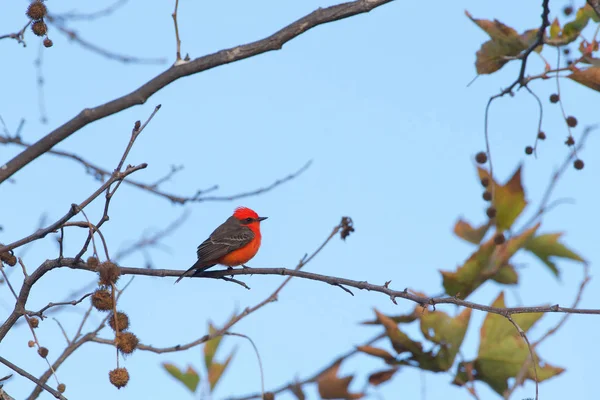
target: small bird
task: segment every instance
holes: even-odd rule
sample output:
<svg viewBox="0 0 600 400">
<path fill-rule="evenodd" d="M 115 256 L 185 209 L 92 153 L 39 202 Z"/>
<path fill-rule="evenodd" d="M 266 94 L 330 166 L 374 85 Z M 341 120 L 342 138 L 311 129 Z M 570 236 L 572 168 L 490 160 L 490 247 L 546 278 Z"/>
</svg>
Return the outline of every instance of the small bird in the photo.
<svg viewBox="0 0 600 400">
<path fill-rule="evenodd" d="M 197 251 L 198 261 L 178 278 L 175 283 L 179 282 L 184 277 L 190 275 L 189 272 L 195 270 L 200 272 L 218 264 L 230 267 L 243 265 L 255 256 L 261 244 L 260 222 L 267 219 L 269 217 L 259 217 L 257 213 L 251 209 L 244 207 L 238 207 L 231 216 L 221 225 L 198 247 Z"/>
</svg>

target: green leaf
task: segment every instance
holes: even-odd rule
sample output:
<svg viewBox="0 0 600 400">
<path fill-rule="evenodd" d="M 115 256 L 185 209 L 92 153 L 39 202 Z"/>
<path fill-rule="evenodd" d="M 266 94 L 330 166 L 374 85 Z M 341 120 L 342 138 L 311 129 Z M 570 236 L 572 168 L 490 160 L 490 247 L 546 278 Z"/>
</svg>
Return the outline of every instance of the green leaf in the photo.
<svg viewBox="0 0 600 400">
<path fill-rule="evenodd" d="M 559 277 L 559 272 L 555 263 L 550 260 L 553 257 L 565 258 L 583 263 L 587 262 L 584 259 L 561 243 L 560 244 L 559 240 L 563 233 L 552 233 L 535 236 L 528 240 L 524 248 L 531 252 L 535 255 L 552 271 L 555 276 Z"/>
<path fill-rule="evenodd" d="M 174 365 L 170 363 L 163 363 L 162 365 L 169 374 L 182 383 L 194 394 L 196 390 L 200 381 L 200 377 L 196 371 L 190 366 L 188 366 L 187 370 L 184 374 L 179 368 Z"/>
<path fill-rule="evenodd" d="M 550 38 L 553 39 L 558 38 L 561 32 L 561 28 L 558 18 L 555 18 L 550 27 Z"/>
<path fill-rule="evenodd" d="M 477 358 L 472 364 L 477 379 L 485 382 L 498 393 L 502 394 L 508 387 L 508 379 L 516 377 L 530 354 L 528 346 L 513 324 L 501 315 L 489 313 L 486 317 L 480 331 L 480 344 Z M 532 313 L 530 314 L 516 314 L 511 317 L 525 333 L 542 317 L 544 313 Z M 538 377 L 540 381 L 544 380 L 562 373 L 564 369 L 546 364 L 542 367 L 539 357 L 534 353 L 537 365 Z M 504 293 L 501 293 L 491 306 L 505 308 Z M 525 379 L 534 380 L 533 364 L 526 373 Z"/>
<path fill-rule="evenodd" d="M 527 204 L 524 189 L 521 180 L 521 166 L 519 166 L 511 178 L 504 185 L 500 185 L 493 181 L 488 171 L 482 168 L 478 167 L 478 173 L 480 180 L 487 177 L 494 186 L 494 196 L 492 204 L 496 209 L 495 225 L 499 231 L 509 230 L 514 222 L 522 212 Z"/>
<path fill-rule="evenodd" d="M 206 342 L 204 349 L 204 355 L 206 370 L 210 370 L 211 365 L 219 345 L 223 337 L 219 336 Z M 217 330 L 210 321 L 208 329 L 210 335 L 214 334 Z"/>
<path fill-rule="evenodd" d="M 600 91 L 600 67 L 596 66 L 581 70 L 577 70 L 566 76 L 575 81 L 596 91 Z"/>
<path fill-rule="evenodd" d="M 222 363 L 213 362 L 208 370 L 208 377 L 211 393 L 214 389 L 214 388 L 219 381 L 227 367 L 234 355 L 235 349 L 226 360 Z"/>
<path fill-rule="evenodd" d="M 520 35 L 512 28 L 504 24 L 497 20 L 493 21 L 473 18 L 469 12 L 464 11 L 468 18 L 469 18 L 489 35 L 491 39 L 483 44 L 476 54 L 476 68 L 478 74 L 490 74 L 500 69 L 509 61 L 511 57 L 515 57 L 525 50 L 536 40 L 537 30 L 535 29 L 529 30 Z M 535 50 L 537 52 L 541 51 L 542 46 L 538 46 Z"/>
<path fill-rule="evenodd" d="M 482 244 L 470 257 L 467 261 L 454 272 L 450 271 L 441 271 L 443 279 L 443 285 L 447 294 L 451 296 L 455 296 L 460 294 L 460 298 L 465 298 L 485 282 L 500 273 L 506 273 L 506 271 L 502 271 L 503 267 L 508 264 L 511 257 L 524 246 L 528 239 L 533 236 L 539 227 L 539 223 L 533 227 L 519 235 L 511 238 L 502 246 L 498 246 L 494 243 L 493 238 Z"/>
<path fill-rule="evenodd" d="M 489 229 L 491 225 L 489 221 L 477 228 L 473 228 L 469 223 L 459 218 L 454 227 L 454 233 L 459 237 L 471 243 L 475 244 L 479 244 Z"/>
<path fill-rule="evenodd" d="M 505 265 L 500 268 L 496 274 L 492 276 L 493 280 L 499 283 L 507 285 L 513 285 L 518 283 L 518 275 L 516 271 L 513 266 L 509 265 Z"/>
<path fill-rule="evenodd" d="M 440 311 L 424 311 L 421 317 L 421 323 L 420 327 L 423 334 L 427 339 L 437 344 L 441 345 L 439 351 L 435 356 L 439 369 L 445 371 L 450 369 L 459 350 L 468 327 L 472 309 L 465 308 L 457 317 L 453 318 Z"/>
</svg>

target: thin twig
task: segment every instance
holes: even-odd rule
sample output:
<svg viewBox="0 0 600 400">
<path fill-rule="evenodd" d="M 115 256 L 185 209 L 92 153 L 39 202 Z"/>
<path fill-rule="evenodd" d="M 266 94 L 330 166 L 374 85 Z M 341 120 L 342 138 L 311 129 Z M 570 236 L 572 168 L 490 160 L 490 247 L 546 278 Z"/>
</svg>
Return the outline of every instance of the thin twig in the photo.
<svg viewBox="0 0 600 400">
<path fill-rule="evenodd" d="M 56 390 L 47 385 L 48 384 L 43 383 L 35 377 L 4 358 L 0 356 L 0 362 L 17 373 L 26 378 L 30 380 L 34 383 L 39 387 L 47 391 L 53 395 L 56 399 L 67 400 L 64 396 Z"/>
<path fill-rule="evenodd" d="M 265 395 L 264 372 L 262 363 L 260 355 L 258 350 L 253 340 L 248 336 L 243 334 L 231 332 L 225 332 L 224 335 L 235 336 L 241 337 L 247 339 L 251 344 L 254 350 L 258 360 L 260 374 L 261 382 L 261 391 L 262 397 L 264 400 Z"/>
<path fill-rule="evenodd" d="M 535 400 L 539 400 L 539 380 L 537 370 L 537 364 L 538 362 L 535 357 L 532 347 L 526 334 L 520 326 L 513 319 L 509 313 L 506 317 L 511 324 L 516 328 L 520 335 L 525 341 L 529 351 L 529 355 L 532 361 L 534 371 L 535 383 Z"/>
<path fill-rule="evenodd" d="M 38 311 L 34 312 L 29 311 L 25 313 L 29 316 L 38 316 L 43 319 L 45 316 L 43 313 L 47 310 L 53 307 L 68 305 L 76 305 L 80 303 L 85 299 L 93 294 L 93 292 L 86 294 L 79 299 L 67 302 L 59 302 L 55 303 L 51 302 L 47 305 Z"/>
<path fill-rule="evenodd" d="M 32 21 L 30 19 L 25 26 L 19 31 L 15 33 L 0 35 L 0 40 L 7 38 L 14 39 L 18 42 L 16 43 L 22 44 L 25 48 L 26 44 L 24 40 L 24 33 L 29 25 L 30 25 Z"/>
<path fill-rule="evenodd" d="M 109 59 L 119 61 L 125 63 L 148 64 L 162 64 L 166 62 L 166 59 L 162 58 L 144 58 L 115 53 L 105 49 L 80 37 L 76 32 L 65 27 L 60 19 L 52 15 L 47 15 L 46 20 L 47 22 L 56 28 L 69 39 L 77 43 L 85 49 Z"/>
<path fill-rule="evenodd" d="M 179 35 L 178 25 L 177 18 L 177 13 L 179 0 L 175 0 L 175 6 L 173 14 L 172 12 L 172 16 L 174 23 L 175 32 L 176 40 L 176 60 L 175 64 L 177 65 L 182 59 L 181 58 L 181 50 L 180 52 L 181 45 L 181 41 Z"/>
</svg>

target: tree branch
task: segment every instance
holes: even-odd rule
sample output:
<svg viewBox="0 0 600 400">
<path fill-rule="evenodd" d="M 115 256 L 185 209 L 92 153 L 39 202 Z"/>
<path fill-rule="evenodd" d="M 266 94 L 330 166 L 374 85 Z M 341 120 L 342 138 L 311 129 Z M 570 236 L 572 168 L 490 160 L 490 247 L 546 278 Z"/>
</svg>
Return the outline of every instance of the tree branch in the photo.
<svg viewBox="0 0 600 400">
<path fill-rule="evenodd" d="M 37 386 L 42 388 L 52 394 L 55 398 L 63 400 L 68 400 L 63 396 L 56 390 L 50 387 L 46 384 L 41 382 L 35 377 L 24 370 L 20 368 L 14 364 L 0 356 L 0 362 L 19 374 L 35 383 Z"/>
<path fill-rule="evenodd" d="M 207 271 L 201 274 L 192 276 L 191 278 L 205 278 L 218 279 L 222 277 L 240 275 L 276 275 L 289 277 L 284 284 L 294 277 L 322 282 L 332 285 L 341 285 L 386 294 L 393 302 L 397 298 L 402 298 L 416 303 L 423 306 L 445 304 L 450 304 L 505 316 L 516 314 L 541 313 L 558 313 L 579 314 L 600 315 L 600 309 L 587 309 L 562 307 L 558 304 L 547 306 L 511 307 L 502 308 L 489 306 L 468 301 L 453 297 L 423 297 L 410 293 L 407 289 L 401 290 L 394 290 L 385 285 L 379 285 L 371 284 L 365 281 L 357 281 L 344 278 L 322 275 L 293 269 L 279 268 L 244 268 L 240 269 Z M 68 267 L 74 269 L 96 272 L 94 268 L 89 266 L 79 259 L 71 258 L 65 258 L 46 261 L 27 278 L 22 286 L 18 301 L 13 312 L 0 328 L 0 342 L 20 316 L 25 312 L 24 307 L 32 285 L 46 273 L 53 269 L 61 267 Z M 121 275 L 137 275 L 159 277 L 180 277 L 182 270 L 153 269 L 124 267 L 120 267 Z"/>
<path fill-rule="evenodd" d="M 93 122 L 134 106 L 144 104 L 152 95 L 171 83 L 183 77 L 195 74 L 223 65 L 238 61 L 267 52 L 281 49 L 284 44 L 316 26 L 350 17 L 359 14 L 368 12 L 394 0 L 357 0 L 329 7 L 317 9 L 270 36 L 261 40 L 221 51 L 195 59 L 185 64 L 171 67 L 136 90 L 131 93 L 99 106 L 82 110 L 78 115 L 53 131 L 0 167 L 0 183 L 4 182 L 22 168 L 83 127 Z"/>
</svg>

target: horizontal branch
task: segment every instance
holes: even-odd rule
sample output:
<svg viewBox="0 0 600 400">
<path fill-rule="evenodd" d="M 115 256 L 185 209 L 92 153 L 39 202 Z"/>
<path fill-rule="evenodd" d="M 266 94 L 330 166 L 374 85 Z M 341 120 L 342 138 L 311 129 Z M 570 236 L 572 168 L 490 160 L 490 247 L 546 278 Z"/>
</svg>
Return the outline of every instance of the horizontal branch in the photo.
<svg viewBox="0 0 600 400">
<path fill-rule="evenodd" d="M 170 179 L 180 168 L 172 170 L 169 174 L 162 178 L 157 182 L 150 184 L 145 183 L 129 178 L 123 180 L 123 182 L 168 200 L 173 203 L 182 205 L 190 202 L 225 201 L 230 201 L 261 194 L 272 190 L 279 186 L 296 178 L 308 169 L 312 163 L 311 159 L 297 171 L 291 173 L 284 177 L 277 180 L 269 185 L 251 191 L 239 193 L 231 195 L 213 196 L 207 196 L 208 193 L 219 189 L 217 184 L 205 190 L 198 190 L 193 196 L 183 196 L 169 193 L 159 189 L 159 185 Z M 106 169 L 96 165 L 75 153 L 52 149 L 45 153 L 70 159 L 79 163 L 89 172 L 101 180 L 111 176 L 112 173 Z M 23 141 L 20 136 L 0 135 L 0 144 L 9 144 L 21 146 L 25 148 L 31 147 L 33 145 Z"/>
<path fill-rule="evenodd" d="M 86 125 L 129 108 L 133 106 L 143 104 L 154 94 L 171 83 L 183 77 L 199 73 L 220 66 L 272 51 L 281 49 L 284 44 L 316 26 L 343 19 L 359 14 L 368 12 L 394 0 L 357 0 L 325 8 L 320 8 L 294 22 L 270 36 L 261 40 L 221 51 L 195 59 L 190 62 L 171 67 L 131 93 L 99 106 L 82 110 L 78 115 L 48 134 L 28 148 L 24 150 L 4 165 L 0 165 L 0 184 L 9 178 L 26 165 Z"/>
<path fill-rule="evenodd" d="M 442 304 L 451 304 L 472 309 L 505 316 L 516 314 L 545 313 L 593 314 L 600 315 L 600 309 L 589 309 L 562 307 L 558 305 L 548 305 L 521 307 L 494 307 L 476 303 L 449 296 L 429 297 L 419 296 L 409 292 L 408 289 L 400 290 L 394 290 L 389 287 L 389 282 L 382 285 L 371 284 L 366 281 L 359 281 L 338 277 L 324 275 L 298 270 L 282 268 L 241 268 L 239 269 L 206 271 L 190 278 L 205 278 L 218 279 L 229 276 L 250 275 L 270 275 L 289 276 L 317 281 L 336 286 L 344 286 L 364 290 L 382 293 L 388 296 L 393 301 L 398 298 L 409 300 L 424 306 L 434 306 Z M 136 275 L 160 277 L 179 277 L 183 270 L 153 269 L 126 267 L 120 267 L 121 275 Z M 79 260 L 72 258 L 47 260 L 38 270 L 48 270 L 62 266 L 80 270 L 85 270 L 95 272 L 94 268 Z"/>
</svg>

